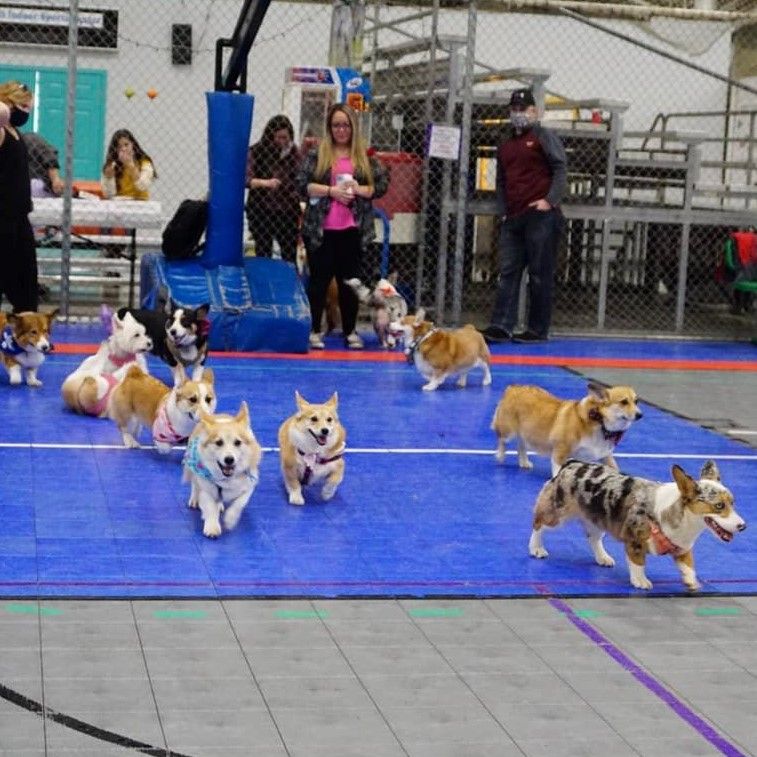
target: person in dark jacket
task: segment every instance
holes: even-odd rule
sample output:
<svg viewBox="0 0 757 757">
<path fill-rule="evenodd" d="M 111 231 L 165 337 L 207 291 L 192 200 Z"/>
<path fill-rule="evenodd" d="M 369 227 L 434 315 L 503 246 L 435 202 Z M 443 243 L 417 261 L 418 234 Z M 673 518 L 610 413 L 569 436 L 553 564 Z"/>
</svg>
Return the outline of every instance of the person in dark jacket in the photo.
<svg viewBox="0 0 757 757">
<path fill-rule="evenodd" d="M 563 217 L 559 207 L 566 188 L 566 155 L 561 141 L 553 132 L 539 124 L 537 110 L 532 90 L 519 88 L 511 94 L 510 113 L 513 135 L 499 146 L 497 154 L 497 191 L 498 213 L 502 220 L 500 242 L 502 262 L 498 289 L 489 327 L 482 331 L 487 341 L 530 343 L 547 341 L 550 326 L 556 257 L 563 226 Z M 521 279 L 527 268 L 529 300 L 526 331 L 515 334 L 511 333 L 516 323 Z"/>
<path fill-rule="evenodd" d="M 34 132 L 27 132 L 22 135 L 29 157 L 29 167 L 31 182 L 32 197 L 55 197 L 63 195 L 64 183 L 60 175 L 60 167 L 57 149 L 39 134 Z"/>
<path fill-rule="evenodd" d="M 350 349 L 361 349 L 364 343 L 355 330 L 358 310 L 358 297 L 345 280 L 362 277 L 361 265 L 364 249 L 375 237 L 372 199 L 380 197 L 388 190 L 388 175 L 386 170 L 367 150 L 360 135 L 358 121 L 353 110 L 345 104 L 333 104 L 327 113 L 325 134 L 317 150 L 308 154 L 302 164 L 298 177 L 299 190 L 308 201 L 303 222 L 302 234 L 307 253 L 310 276 L 308 286 L 312 326 L 309 345 L 313 349 L 324 349 L 324 343 L 319 331 L 329 283 L 336 277 L 345 344 Z"/>
<path fill-rule="evenodd" d="M 250 234 L 255 243 L 255 256 L 271 258 L 274 239 L 278 242 L 282 259 L 289 262 L 295 263 L 301 211 L 296 179 L 300 161 L 300 154 L 294 142 L 294 131 L 290 119 L 284 115 L 278 115 L 271 118 L 265 126 L 260 141 L 250 146 L 248 153 L 246 184 L 249 190 L 246 206 L 246 212 Z"/>
<path fill-rule="evenodd" d="M 35 240 L 28 216 L 32 208 L 28 153 L 18 128 L 27 122 L 33 103 L 33 94 L 25 85 L 15 81 L 0 83 L 0 299 L 4 295 L 10 302 L 15 312 L 36 311 L 38 307 L 38 275 Z"/>
</svg>

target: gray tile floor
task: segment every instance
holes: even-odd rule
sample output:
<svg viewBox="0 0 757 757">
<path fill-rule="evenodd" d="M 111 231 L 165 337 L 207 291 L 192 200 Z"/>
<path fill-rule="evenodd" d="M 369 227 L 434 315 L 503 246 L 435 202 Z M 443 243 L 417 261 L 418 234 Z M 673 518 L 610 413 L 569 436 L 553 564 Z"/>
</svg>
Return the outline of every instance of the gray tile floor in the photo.
<svg viewBox="0 0 757 757">
<path fill-rule="evenodd" d="M 192 756 L 415 757 L 601 756 L 683 757 L 757 755 L 757 597 L 670 599 L 641 597 L 628 599 L 573 599 L 560 605 L 545 599 L 504 600 L 242 601 L 0 601 L 0 755 L 90 757 L 131 753 Z M 693 418 L 702 418 L 701 389 L 690 394 L 691 374 L 590 371 L 597 380 L 634 385 L 643 398 Z M 708 418 L 737 419 L 741 431 L 757 430 L 757 406 L 746 400 L 735 410 L 732 397 L 750 397 L 753 376 L 730 374 L 708 378 Z"/>
</svg>

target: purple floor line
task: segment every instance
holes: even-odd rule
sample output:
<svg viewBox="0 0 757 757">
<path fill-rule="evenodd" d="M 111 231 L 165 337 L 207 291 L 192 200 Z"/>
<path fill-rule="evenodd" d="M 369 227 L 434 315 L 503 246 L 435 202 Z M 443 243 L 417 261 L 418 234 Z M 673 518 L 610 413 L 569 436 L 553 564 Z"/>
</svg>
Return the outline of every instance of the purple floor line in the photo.
<svg viewBox="0 0 757 757">
<path fill-rule="evenodd" d="M 548 599 L 549 604 L 567 617 L 569 621 L 650 691 L 660 699 L 720 752 L 729 757 L 747 757 L 749 756 L 723 737 L 684 703 L 668 690 L 658 681 L 628 657 L 625 653 L 606 638 L 589 623 L 577 616 L 570 606 L 560 599 Z"/>
</svg>

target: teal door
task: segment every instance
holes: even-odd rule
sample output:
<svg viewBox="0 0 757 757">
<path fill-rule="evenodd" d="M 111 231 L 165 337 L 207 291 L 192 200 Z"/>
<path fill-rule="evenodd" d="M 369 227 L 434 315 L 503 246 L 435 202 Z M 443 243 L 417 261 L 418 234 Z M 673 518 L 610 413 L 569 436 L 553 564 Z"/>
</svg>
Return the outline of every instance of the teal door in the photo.
<svg viewBox="0 0 757 757">
<path fill-rule="evenodd" d="M 74 179 L 96 180 L 100 178 L 104 154 L 106 94 L 107 74 L 104 70 L 84 70 L 77 71 L 75 107 Z M 67 70 L 62 68 L 40 68 L 0 64 L 0 81 L 14 79 L 22 82 L 35 91 L 35 107 L 30 120 L 24 130 L 37 132 L 59 150 L 62 169 L 64 165 L 65 121 Z"/>
</svg>

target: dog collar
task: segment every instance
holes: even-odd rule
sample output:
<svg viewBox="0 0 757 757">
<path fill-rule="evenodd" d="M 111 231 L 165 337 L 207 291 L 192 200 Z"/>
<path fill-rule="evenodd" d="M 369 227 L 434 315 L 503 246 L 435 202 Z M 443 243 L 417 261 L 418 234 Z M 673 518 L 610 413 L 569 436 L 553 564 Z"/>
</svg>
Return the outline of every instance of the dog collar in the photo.
<svg viewBox="0 0 757 757">
<path fill-rule="evenodd" d="M 188 468 L 191 472 L 212 483 L 218 488 L 220 493 L 222 488 L 216 480 L 213 474 L 202 461 L 199 454 L 199 437 L 195 437 L 189 441 L 182 461 L 184 466 Z M 256 486 L 259 478 L 256 473 L 248 469 L 245 474 Z"/>
<path fill-rule="evenodd" d="M 338 453 L 328 458 L 319 457 L 316 453 L 306 453 L 298 448 L 297 451 L 303 458 L 306 466 L 302 477 L 299 483 L 306 485 L 308 484 L 313 473 L 315 465 L 324 465 L 338 460 L 343 457 L 344 445 Z"/>
<path fill-rule="evenodd" d="M 589 419 L 599 423 L 602 431 L 603 437 L 605 440 L 611 442 L 613 446 L 616 446 L 621 440 L 625 432 L 623 431 L 610 431 L 605 427 L 601 413 L 595 408 L 590 410 L 588 414 Z"/>
<path fill-rule="evenodd" d="M 152 426 L 152 432 L 153 438 L 156 442 L 160 442 L 174 444 L 185 441 L 187 437 L 178 433 L 172 424 L 168 416 L 168 403 L 166 398 L 161 403 Z"/>
<path fill-rule="evenodd" d="M 117 379 L 110 373 L 105 373 L 100 376 L 105 379 L 108 385 L 107 389 L 104 395 L 91 410 L 91 414 L 96 417 L 100 417 L 104 413 L 108 406 L 109 399 L 114 389 L 119 383 Z"/>
<path fill-rule="evenodd" d="M 136 358 L 136 353 L 128 353 L 122 357 L 117 357 L 114 353 L 110 352 L 108 355 L 108 360 L 117 368 L 123 367 L 126 364 L 135 360 Z"/>
<path fill-rule="evenodd" d="M 684 553 L 684 550 L 667 537 L 656 522 L 652 520 L 650 538 L 654 545 L 656 555 L 662 555 L 669 554 L 676 556 Z"/>
<path fill-rule="evenodd" d="M 20 346 L 16 340 L 10 325 L 7 325 L 3 330 L 0 336 L 0 352 L 9 356 L 14 357 L 25 352 L 25 350 Z"/>
<path fill-rule="evenodd" d="M 440 329 L 432 328 L 430 331 L 413 341 L 405 351 L 406 359 L 409 364 L 413 364 L 415 352 L 417 351 L 422 343 L 433 334 Z"/>
</svg>

